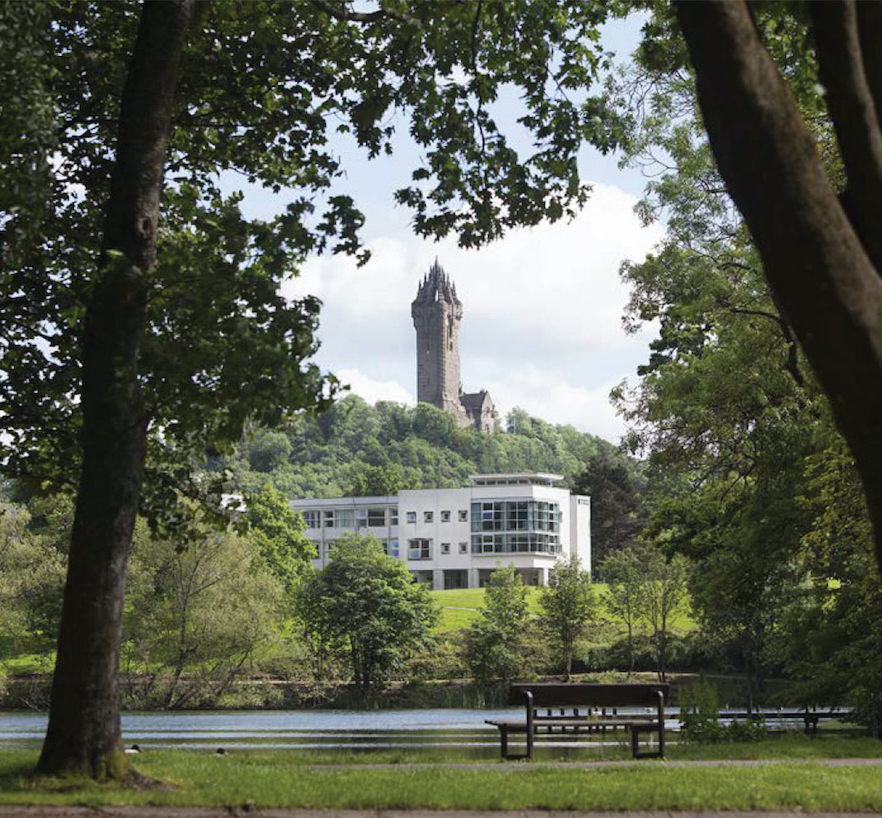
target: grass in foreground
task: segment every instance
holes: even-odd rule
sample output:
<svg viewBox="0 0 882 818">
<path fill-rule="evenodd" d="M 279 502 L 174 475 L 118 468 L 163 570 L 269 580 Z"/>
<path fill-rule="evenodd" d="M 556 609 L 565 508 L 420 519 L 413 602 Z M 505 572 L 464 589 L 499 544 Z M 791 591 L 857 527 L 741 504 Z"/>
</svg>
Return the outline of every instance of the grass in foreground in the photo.
<svg viewBox="0 0 882 818">
<path fill-rule="evenodd" d="M 354 761 L 395 763 L 438 759 L 414 753 L 377 754 L 246 751 L 219 756 L 211 752 L 180 750 L 149 751 L 136 758 L 136 768 L 145 775 L 177 784 L 181 789 L 170 791 L 132 791 L 75 780 L 41 782 L 37 787 L 26 777 L 36 760 L 36 753 L 0 752 L 0 804 L 177 805 L 334 808 L 585 809 L 764 810 L 800 808 L 816 811 L 882 811 L 882 771 L 879 767 L 850 765 L 829 767 L 810 760 L 816 753 L 847 758 L 882 754 L 880 741 L 792 738 L 746 745 L 721 745 L 709 748 L 672 748 L 671 758 L 774 758 L 787 760 L 761 767 L 675 767 L 651 760 L 630 766 L 602 768 L 563 767 L 509 762 L 488 770 L 436 766 L 369 769 Z M 320 769 L 307 764 L 351 764 L 345 768 Z"/>
</svg>

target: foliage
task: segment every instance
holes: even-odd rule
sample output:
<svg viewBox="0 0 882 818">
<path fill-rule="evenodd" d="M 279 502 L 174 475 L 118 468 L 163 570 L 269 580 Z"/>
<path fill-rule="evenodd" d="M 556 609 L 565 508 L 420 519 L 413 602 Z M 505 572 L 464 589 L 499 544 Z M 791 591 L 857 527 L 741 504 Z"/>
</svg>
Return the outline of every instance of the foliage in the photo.
<svg viewBox="0 0 882 818">
<path fill-rule="evenodd" d="M 749 718 L 745 721 L 732 720 L 727 726 L 720 722 L 719 701 L 715 685 L 705 677 L 701 677 L 681 694 L 680 735 L 684 742 L 694 744 L 715 744 L 739 742 L 757 742 L 766 739 L 768 732 L 764 722 L 761 718 Z"/>
<path fill-rule="evenodd" d="M 634 672 L 636 659 L 634 637 L 634 630 L 640 619 L 644 608 L 642 579 L 644 565 L 639 548 L 632 546 L 615 551 L 607 556 L 602 566 L 608 584 L 604 600 L 607 611 L 625 624 L 627 631 L 628 667 L 629 673 Z"/>
<path fill-rule="evenodd" d="M 405 487 L 402 467 L 397 464 L 387 465 L 367 466 L 357 474 L 353 483 L 346 495 L 355 497 L 380 496 L 394 496 Z"/>
<path fill-rule="evenodd" d="M 47 647 L 54 642 L 60 608 L 66 562 L 64 552 L 59 550 L 53 536 L 60 533 L 63 540 L 68 531 L 50 525 L 38 526 L 26 507 L 10 503 L 0 503 L 0 659 L 4 648 L 16 654 L 26 645 L 31 649 Z"/>
<path fill-rule="evenodd" d="M 287 590 L 291 589 L 310 564 L 314 549 L 303 533 L 305 525 L 302 516 L 292 510 L 286 498 L 270 485 L 257 494 L 246 497 L 246 515 L 250 530 L 250 538 L 257 546 L 264 563 Z"/>
<path fill-rule="evenodd" d="M 368 694 L 405 669 L 409 660 L 421 651 L 429 650 L 432 643 L 431 630 L 437 618 L 437 609 L 428 591 L 413 581 L 407 568 L 401 561 L 386 555 L 375 538 L 352 535 L 341 538 L 335 546 L 331 563 L 305 580 L 295 592 L 295 604 L 300 628 L 311 638 L 316 649 L 333 653 L 343 652 L 348 656 L 352 677 L 359 691 Z"/>
<path fill-rule="evenodd" d="M 573 658 L 577 642 L 584 632 L 587 625 L 597 618 L 598 604 L 593 591 L 589 572 L 583 570 L 578 555 L 572 554 L 567 561 L 558 561 L 550 577 L 548 586 L 542 589 L 540 604 L 542 611 L 540 623 L 560 654 L 568 679 L 572 670 Z"/>
<path fill-rule="evenodd" d="M 572 480 L 593 456 L 613 457 L 615 449 L 606 441 L 568 426 L 550 424 L 527 415 L 520 409 L 509 414 L 509 431 L 489 436 L 471 428 L 459 428 L 450 416 L 428 403 L 412 407 L 382 401 L 371 407 L 360 396 L 348 395 L 320 416 L 302 416 L 282 430 L 272 431 L 258 428 L 228 457 L 214 457 L 209 466 L 219 477 L 229 468 L 229 486 L 253 493 L 267 484 L 292 497 L 387 496 L 405 488 L 454 487 L 466 484 L 469 474 L 498 472 L 545 471 L 560 473 Z M 267 471 L 254 469 L 254 451 L 265 451 L 264 437 L 273 442 L 274 451 L 288 450 L 290 454 Z M 627 471 L 634 471 L 633 461 L 618 454 L 614 461 Z M 284 434 L 290 444 L 287 448 L 278 444 L 277 437 Z"/>
<path fill-rule="evenodd" d="M 639 541 L 626 548 L 607 557 L 606 570 L 609 580 L 605 602 L 609 611 L 622 619 L 628 628 L 629 669 L 633 672 L 636 654 L 634 628 L 639 622 L 648 628 L 655 656 L 657 674 L 663 682 L 666 676 L 671 623 L 688 604 L 687 582 L 690 571 L 689 560 L 680 553 L 668 558 L 657 545 L 646 541 Z"/>
<path fill-rule="evenodd" d="M 784 657 L 787 669 L 803 682 L 793 691 L 801 702 L 840 705 L 847 703 L 855 708 L 855 719 L 877 730 L 879 714 L 882 710 L 882 660 L 877 647 L 882 636 L 878 615 L 882 601 L 882 585 L 872 552 L 873 537 L 865 500 L 855 468 L 840 439 L 835 439 L 827 450 L 812 458 L 810 465 L 810 484 L 813 490 L 807 507 L 814 516 L 812 527 L 805 537 L 807 548 L 804 558 L 808 563 L 810 578 L 794 596 L 784 616 L 780 637 L 774 645 Z"/>
<path fill-rule="evenodd" d="M 641 100 L 642 119 L 629 150 L 630 162 L 661 171 L 648 187 L 640 209 L 646 221 L 664 217 L 670 229 L 659 250 L 641 263 L 624 265 L 621 273 L 632 289 L 626 319 L 633 329 L 652 319 L 661 327 L 637 389 L 622 388 L 615 393 L 621 409 L 632 424 L 629 441 L 634 448 L 648 454 L 654 508 L 647 535 L 664 543 L 666 551 L 686 553 L 696 566 L 689 581 L 692 600 L 706 635 L 736 655 L 736 665 L 748 680 L 751 700 L 760 693 L 773 656 L 769 648 L 795 587 L 801 582 L 799 552 L 808 521 L 801 498 L 806 490 L 805 467 L 827 430 L 823 399 L 789 325 L 764 278 L 759 256 L 726 192 L 705 137 L 689 75 L 682 68 L 682 43 L 658 21 L 656 47 L 665 42 L 669 49 L 642 51 L 637 69 L 618 86 L 623 99 Z M 662 165 L 657 158 L 659 149 L 670 158 Z"/>
<path fill-rule="evenodd" d="M 413 181 L 397 198 L 416 210 L 415 227 L 423 235 L 457 232 L 466 247 L 500 235 L 507 226 L 560 218 L 585 199 L 587 189 L 567 155 L 585 138 L 609 149 L 621 133 L 620 119 L 585 91 L 605 61 L 592 33 L 606 14 L 601 3 L 559 8 L 559 14 L 535 14 L 524 4 L 490 4 L 469 10 L 418 3 L 371 15 L 369 21 L 329 13 L 330 6 L 220 3 L 204 8 L 183 56 L 168 152 L 158 266 L 149 272 L 150 321 L 140 363 L 146 402 L 163 436 L 152 441 L 150 498 L 158 502 L 193 469 L 189 454 L 237 440 L 249 416 L 273 426 L 287 410 L 320 402 L 324 383 L 315 368 L 301 365 L 312 351 L 317 301 L 287 302 L 276 289 L 310 251 L 359 252 L 357 232 L 364 219 L 338 182 L 343 173 L 329 131 L 350 134 L 369 156 L 391 152 L 396 111 L 408 115 L 425 164 L 413 170 Z M 3 73 L 16 92 L 5 112 L 0 161 L 10 182 L 0 203 L 12 278 L 3 322 L 17 331 L 4 337 L 3 428 L 12 437 L 4 469 L 72 484 L 76 476 L 80 363 L 76 354 L 97 269 L 121 94 L 139 16 L 134 5 L 43 4 L 7 7 L 0 23 L 18 49 L 4 52 Z M 240 194 L 224 195 L 217 173 L 232 171 L 272 189 L 296 192 L 286 211 L 268 223 L 243 217 Z M 524 88 L 525 126 L 537 134 L 533 154 L 523 162 L 491 115 L 499 87 L 511 82 Z M 265 469 L 279 453 L 269 450 L 254 463 Z M 177 469 L 159 468 L 162 456 L 172 457 Z"/>
<path fill-rule="evenodd" d="M 490 687 L 498 682 L 507 682 L 529 670 L 524 643 L 524 631 L 527 620 L 527 591 L 514 567 L 510 565 L 505 567 L 497 567 L 491 575 L 485 588 L 484 602 L 479 619 L 466 630 L 464 647 L 465 661 L 472 675 L 480 686 Z"/>
<path fill-rule="evenodd" d="M 657 658 L 657 672 L 661 681 L 666 680 L 667 654 L 670 622 L 681 608 L 688 602 L 687 585 L 689 574 L 689 560 L 679 553 L 667 559 L 658 548 L 648 547 L 642 552 L 646 562 L 644 569 L 642 599 L 644 606 L 643 617 L 650 627 Z"/>
<path fill-rule="evenodd" d="M 277 639 L 284 598 L 284 584 L 263 561 L 260 544 L 231 532 L 208 532 L 178 551 L 168 542 L 152 538 L 142 521 L 136 531 L 124 619 L 123 684 L 135 706 L 177 709 L 215 704 L 229 691 L 237 676 L 253 662 L 259 650 Z"/>
<path fill-rule="evenodd" d="M 607 556 L 624 547 L 636 537 L 644 526 L 647 516 L 643 494 L 643 481 L 637 473 L 632 462 L 620 453 L 601 451 L 589 458 L 583 470 L 573 478 L 573 493 L 591 496 L 591 530 L 592 564 L 598 566 L 601 573 Z"/>
</svg>

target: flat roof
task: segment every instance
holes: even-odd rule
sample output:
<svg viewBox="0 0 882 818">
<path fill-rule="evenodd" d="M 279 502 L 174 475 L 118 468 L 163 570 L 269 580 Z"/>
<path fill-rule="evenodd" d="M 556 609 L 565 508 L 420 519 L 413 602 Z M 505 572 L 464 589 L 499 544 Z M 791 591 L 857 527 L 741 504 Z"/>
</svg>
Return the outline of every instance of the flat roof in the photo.
<svg viewBox="0 0 882 818">
<path fill-rule="evenodd" d="M 474 485 L 509 485 L 518 484 L 547 485 L 551 486 L 563 480 L 563 475 L 541 472 L 520 472 L 516 473 L 504 473 L 472 475 L 468 476 Z"/>
<path fill-rule="evenodd" d="M 303 499 L 290 499 L 290 504 L 295 507 L 307 507 L 350 506 L 354 507 L 372 505 L 398 505 L 398 496 L 386 496 L 382 497 L 374 496 L 368 496 L 366 497 L 309 498 Z"/>
</svg>

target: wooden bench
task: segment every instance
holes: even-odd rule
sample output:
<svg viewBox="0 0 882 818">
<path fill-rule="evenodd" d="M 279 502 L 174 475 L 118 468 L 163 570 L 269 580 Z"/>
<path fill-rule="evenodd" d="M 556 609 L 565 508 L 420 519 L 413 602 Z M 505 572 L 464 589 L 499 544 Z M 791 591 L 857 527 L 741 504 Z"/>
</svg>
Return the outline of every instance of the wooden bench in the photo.
<svg viewBox="0 0 882 818">
<path fill-rule="evenodd" d="M 578 734 L 604 732 L 608 729 L 626 729 L 631 731 L 632 754 L 634 758 L 663 758 L 665 746 L 664 726 L 665 714 L 665 702 L 669 694 L 668 684 L 569 684 L 537 683 L 533 684 L 514 684 L 510 686 L 508 704 L 513 705 L 524 705 L 525 719 L 485 720 L 500 730 L 501 757 L 505 759 L 524 758 L 532 759 L 534 755 L 534 738 L 540 731 Z M 513 733 L 524 733 L 526 737 L 526 753 L 514 755 L 508 752 L 508 736 Z M 658 751 L 639 752 L 639 734 L 654 731 L 658 736 Z M 643 714 L 618 714 L 619 707 L 645 708 Z"/>
</svg>

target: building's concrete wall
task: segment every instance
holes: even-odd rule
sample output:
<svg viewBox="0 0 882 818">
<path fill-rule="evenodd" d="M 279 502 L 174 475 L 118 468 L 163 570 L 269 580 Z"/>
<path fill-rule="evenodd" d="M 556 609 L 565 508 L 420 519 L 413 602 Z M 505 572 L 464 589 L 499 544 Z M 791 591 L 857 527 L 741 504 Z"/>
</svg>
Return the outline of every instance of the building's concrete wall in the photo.
<svg viewBox="0 0 882 818">
<path fill-rule="evenodd" d="M 579 557 L 583 569 L 589 572 L 593 571 L 591 556 L 591 504 L 590 497 L 579 495 L 570 495 L 570 511 L 571 519 L 569 553 L 574 553 Z"/>
</svg>

